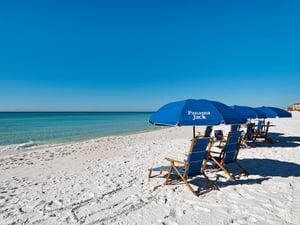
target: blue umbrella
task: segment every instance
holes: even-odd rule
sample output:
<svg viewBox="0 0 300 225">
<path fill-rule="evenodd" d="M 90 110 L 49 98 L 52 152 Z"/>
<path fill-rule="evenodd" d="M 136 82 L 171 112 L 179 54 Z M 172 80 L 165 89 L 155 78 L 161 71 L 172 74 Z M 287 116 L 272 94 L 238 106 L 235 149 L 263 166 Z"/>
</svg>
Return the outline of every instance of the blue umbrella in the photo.
<svg viewBox="0 0 300 225">
<path fill-rule="evenodd" d="M 246 123 L 247 118 L 243 116 L 236 111 L 230 107 L 220 102 L 207 100 L 203 99 L 189 99 L 185 100 L 179 101 L 169 103 L 163 106 L 151 115 L 149 122 L 155 125 L 172 126 L 185 126 L 208 125 L 218 125 L 222 123 L 229 124 L 241 124 Z"/>
<path fill-rule="evenodd" d="M 264 106 L 260 107 L 257 107 L 257 109 L 265 113 L 267 117 L 268 118 L 285 117 L 292 117 L 292 114 L 285 110 L 275 107 L 269 107 Z"/>
<path fill-rule="evenodd" d="M 249 107 L 250 106 L 246 106 L 232 105 L 234 106 L 230 106 L 237 111 L 242 115 L 250 119 L 262 118 L 266 118 L 266 114 L 262 111 L 255 108 Z"/>
</svg>

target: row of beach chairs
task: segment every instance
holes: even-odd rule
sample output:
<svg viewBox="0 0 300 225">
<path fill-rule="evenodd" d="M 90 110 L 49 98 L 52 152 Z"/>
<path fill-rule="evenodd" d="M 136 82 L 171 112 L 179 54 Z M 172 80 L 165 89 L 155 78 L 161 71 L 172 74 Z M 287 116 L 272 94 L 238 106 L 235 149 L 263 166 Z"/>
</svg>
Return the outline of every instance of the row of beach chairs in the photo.
<svg viewBox="0 0 300 225">
<path fill-rule="evenodd" d="M 265 125 L 265 121 L 261 120 L 259 120 L 256 124 L 252 122 L 247 123 L 245 131 L 242 131 L 241 136 L 243 136 L 242 142 L 242 146 L 247 146 L 247 143 L 250 142 L 254 143 L 255 145 L 257 144 L 257 140 L 262 138 L 263 139 L 272 144 L 273 140 L 268 136 L 268 133 L 270 124 L 269 120 Z M 214 137 L 213 135 L 214 140 L 219 142 L 219 147 L 226 142 L 226 135 L 225 137 L 222 130 L 214 130 Z M 200 133 L 202 132 L 198 132 L 198 136 L 207 137 L 212 137 L 213 126 L 207 126 L 203 134 Z M 231 132 L 240 131 L 240 125 L 231 125 L 230 133 Z"/>
<path fill-rule="evenodd" d="M 240 131 L 238 126 L 233 126 L 227 136 L 217 137 L 219 136 L 211 137 L 212 127 L 207 127 L 207 128 L 203 136 L 197 136 L 192 139 L 190 148 L 186 160 L 182 161 L 169 158 L 165 158 L 170 164 L 170 166 L 150 168 L 148 177 L 150 178 L 161 175 L 167 172 L 166 176 L 165 185 L 180 181 L 183 181 L 194 194 L 198 196 L 198 195 L 211 190 L 220 190 L 214 182 L 210 180 L 206 174 L 206 171 L 212 167 L 221 169 L 229 178 L 234 179 L 243 175 L 247 176 L 249 174 L 245 168 L 237 161 L 238 154 L 241 146 L 250 140 L 254 142 L 261 137 L 266 139 L 267 141 L 272 142 L 270 138 L 267 136 L 269 125 L 269 121 L 265 127 L 262 123 L 255 126 L 254 122 L 247 125 L 247 131 L 245 132 Z M 207 180 L 208 185 L 197 190 L 194 189 L 191 184 L 191 178 L 195 177 L 201 175 Z M 238 171 L 234 173 L 228 169 L 228 164 L 235 164 Z M 221 142 L 218 145 L 217 151 L 211 146 L 215 146 L 217 140 Z M 154 171 L 158 173 L 157 175 L 152 174 Z"/>
</svg>

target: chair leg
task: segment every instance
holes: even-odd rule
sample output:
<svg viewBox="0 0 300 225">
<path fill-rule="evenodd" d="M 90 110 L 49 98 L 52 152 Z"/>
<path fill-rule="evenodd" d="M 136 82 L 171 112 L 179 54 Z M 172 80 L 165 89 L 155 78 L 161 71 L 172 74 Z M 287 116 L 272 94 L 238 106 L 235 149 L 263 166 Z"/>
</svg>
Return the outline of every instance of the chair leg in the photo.
<svg viewBox="0 0 300 225">
<path fill-rule="evenodd" d="M 246 175 L 247 177 L 249 175 L 248 171 L 243 167 L 242 168 L 241 164 L 236 161 L 237 162 L 235 162 L 240 169 L 241 169 L 242 173 Z"/>
<path fill-rule="evenodd" d="M 168 169 L 160 169 L 160 175 L 164 172 L 168 172 L 170 170 Z"/>
<path fill-rule="evenodd" d="M 235 179 L 235 177 L 223 166 L 224 165 L 219 162 L 213 157 L 210 158 L 224 171 L 226 175 L 230 177 L 231 179 Z"/>
<path fill-rule="evenodd" d="M 152 168 L 149 168 L 148 171 L 149 171 L 148 176 L 148 178 L 152 178 L 151 174 L 152 176 Z"/>
<path fill-rule="evenodd" d="M 167 185 L 169 181 L 171 175 L 172 169 L 172 162 L 166 178 L 164 185 Z"/>
<path fill-rule="evenodd" d="M 192 192 L 193 194 L 197 196 L 197 193 L 196 192 L 191 186 L 186 179 L 180 172 L 177 168 L 177 167 L 174 166 L 174 168 L 176 172 L 179 176 L 184 182 L 187 186 Z M 172 167 L 174 165 L 173 163 Z"/>
<path fill-rule="evenodd" d="M 265 136 L 265 140 L 269 142 L 271 144 L 273 144 L 273 140 L 267 136 Z"/>
<path fill-rule="evenodd" d="M 164 184 L 166 185 L 172 181 L 172 179 L 170 179 L 171 174 L 173 169 L 175 169 L 174 170 L 182 181 L 183 181 L 194 195 L 198 196 L 198 194 L 201 194 L 201 190 L 195 191 L 187 180 L 186 176 L 181 173 L 178 168 L 178 167 L 175 166 L 174 162 L 171 162 L 170 169 L 168 170 L 168 174 L 167 176 Z M 201 174 L 205 177 L 209 184 L 209 186 L 203 189 L 208 191 L 212 189 L 217 190 L 219 190 L 218 186 L 209 179 L 203 171 L 201 171 Z"/>
<path fill-rule="evenodd" d="M 149 171 L 148 175 L 148 179 L 159 176 L 158 174 L 154 175 L 152 175 L 153 169 L 154 168 L 149 168 L 148 171 Z M 161 174 L 161 173 L 160 172 L 160 174 Z"/>
<path fill-rule="evenodd" d="M 218 186 L 212 181 L 211 181 L 205 173 L 203 170 L 202 174 L 206 179 L 209 183 L 210 184 L 209 187 L 213 188 L 211 189 L 219 190 Z"/>
<path fill-rule="evenodd" d="M 173 162 L 171 162 L 171 164 L 170 169 L 166 178 L 166 180 L 164 184 L 167 185 L 169 181 L 170 175 L 171 177 L 172 167 L 175 170 L 178 175 L 184 182 L 192 192 L 194 195 L 198 195 L 196 193 L 187 181 L 185 177 L 181 174 L 177 167 L 175 166 Z"/>
</svg>

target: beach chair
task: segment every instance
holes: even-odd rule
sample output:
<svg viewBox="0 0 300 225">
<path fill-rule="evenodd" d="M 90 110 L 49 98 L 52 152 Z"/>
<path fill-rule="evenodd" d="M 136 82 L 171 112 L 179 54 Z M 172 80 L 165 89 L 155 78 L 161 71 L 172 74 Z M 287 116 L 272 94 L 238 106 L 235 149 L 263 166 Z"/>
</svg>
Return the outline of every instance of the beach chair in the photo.
<svg viewBox="0 0 300 225">
<path fill-rule="evenodd" d="M 256 128 L 258 129 L 254 130 L 253 138 L 253 142 L 256 143 L 256 139 L 259 138 L 263 138 L 267 141 L 272 144 L 273 142 L 273 141 L 268 135 L 269 128 L 270 124 L 269 120 L 266 125 L 263 125 L 263 124 Z"/>
<path fill-rule="evenodd" d="M 221 152 L 216 152 L 209 150 L 211 149 L 208 150 L 209 156 L 210 159 L 219 167 L 224 171 L 226 175 L 233 179 L 237 176 L 242 174 L 246 175 L 250 174 L 237 162 L 237 158 L 239 151 L 240 147 L 242 138 L 241 133 L 241 131 L 238 131 L 234 132 L 229 132 L 226 143 L 223 148 Z M 235 174 L 229 171 L 226 167 L 226 165 L 233 163 L 235 163 L 238 167 L 239 168 L 239 172 Z M 215 154 L 219 154 L 216 157 Z"/>
<path fill-rule="evenodd" d="M 203 134 L 200 133 L 202 132 L 198 132 L 197 138 L 198 137 L 210 137 L 213 129 L 213 126 L 206 126 L 206 128 Z"/>
<path fill-rule="evenodd" d="M 225 137 L 222 130 L 214 130 L 214 140 L 215 142 L 219 142 L 218 148 L 219 147 L 221 147 L 225 142 Z"/>
<path fill-rule="evenodd" d="M 256 132 L 260 132 L 262 130 L 264 125 L 264 121 L 260 120 L 259 120 L 256 126 L 255 131 Z"/>
<path fill-rule="evenodd" d="M 207 126 L 204 133 L 204 137 L 210 137 L 212 132 L 213 126 Z"/>
<path fill-rule="evenodd" d="M 181 161 L 169 158 L 165 158 L 170 164 L 168 169 L 166 179 L 164 184 L 166 185 L 174 183 L 174 182 L 183 181 L 192 192 L 194 194 L 197 196 L 203 193 L 214 189 L 218 190 L 217 185 L 212 182 L 207 176 L 204 171 L 206 166 L 207 160 L 207 151 L 211 146 L 211 139 L 208 137 L 201 138 L 193 138 L 189 152 L 186 161 Z M 193 189 L 190 182 L 195 180 L 191 179 L 200 175 L 204 175 L 203 176 L 208 183 L 208 185 L 203 188 L 196 190 Z M 166 168 L 162 168 L 164 169 L 159 172 L 166 171 Z M 149 177 L 151 177 L 151 171 L 150 169 Z"/>
<path fill-rule="evenodd" d="M 242 135 L 242 146 L 246 146 L 247 148 L 248 144 L 247 146 L 248 141 L 252 140 L 253 141 L 254 130 L 255 124 L 253 123 L 248 123 L 247 126 L 246 133 Z"/>
<path fill-rule="evenodd" d="M 233 132 L 241 130 L 240 129 L 240 124 L 234 124 L 230 126 L 232 127 L 231 128 L 230 131 Z"/>
</svg>

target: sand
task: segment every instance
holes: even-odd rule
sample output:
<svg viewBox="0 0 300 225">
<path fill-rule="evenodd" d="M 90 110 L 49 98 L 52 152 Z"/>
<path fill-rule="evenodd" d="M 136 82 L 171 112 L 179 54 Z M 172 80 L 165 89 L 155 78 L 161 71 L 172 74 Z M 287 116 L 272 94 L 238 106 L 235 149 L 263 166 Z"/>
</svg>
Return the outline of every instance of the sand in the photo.
<svg viewBox="0 0 300 225">
<path fill-rule="evenodd" d="M 148 179 L 148 168 L 160 166 L 168 164 L 164 157 L 168 157 L 183 160 L 189 147 L 192 134 L 192 127 L 178 127 L 159 129 L 154 131 L 123 136 L 112 136 L 78 142 L 49 146 L 34 146 L 22 152 L 14 152 L 13 154 L 1 153 L 0 160 L 0 224 L 273 224 L 299 224 L 300 218 L 300 113 L 294 112 L 292 118 L 271 119 L 270 136 L 275 140 L 274 145 L 263 141 L 256 147 L 242 148 L 239 155 L 239 161 L 248 171 L 251 175 L 235 180 L 231 180 L 221 171 L 209 171 L 210 178 L 219 186 L 220 190 L 214 190 L 197 197 L 182 183 L 174 185 L 164 185 L 164 176 Z M 229 126 L 222 125 L 214 128 L 226 130 Z M 203 131 L 205 127 L 197 127 L 197 130 Z"/>
</svg>

